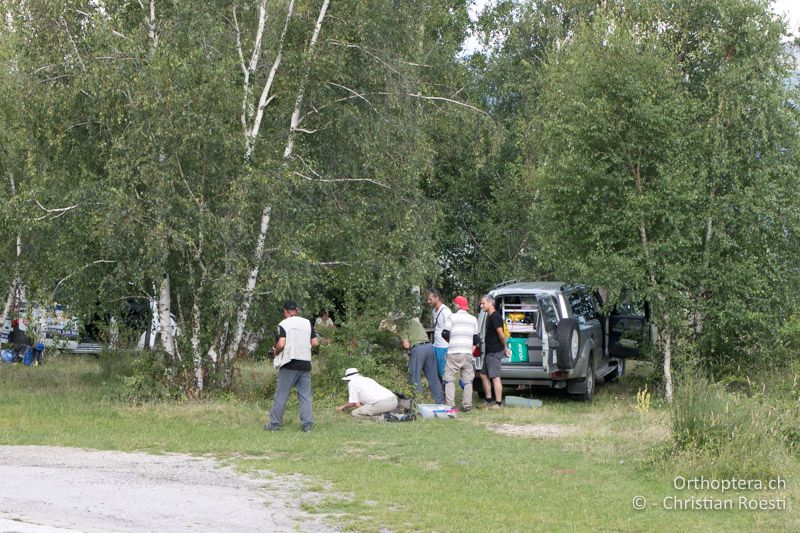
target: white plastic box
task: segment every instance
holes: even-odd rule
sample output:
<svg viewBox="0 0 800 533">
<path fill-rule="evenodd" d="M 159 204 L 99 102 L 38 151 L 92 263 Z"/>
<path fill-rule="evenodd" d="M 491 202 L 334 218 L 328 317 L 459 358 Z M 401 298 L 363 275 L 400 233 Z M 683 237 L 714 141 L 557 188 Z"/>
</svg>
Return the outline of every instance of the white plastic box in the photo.
<svg viewBox="0 0 800 533">
<path fill-rule="evenodd" d="M 422 418 L 455 418 L 457 411 L 446 404 L 417 404 L 417 409 Z"/>
</svg>

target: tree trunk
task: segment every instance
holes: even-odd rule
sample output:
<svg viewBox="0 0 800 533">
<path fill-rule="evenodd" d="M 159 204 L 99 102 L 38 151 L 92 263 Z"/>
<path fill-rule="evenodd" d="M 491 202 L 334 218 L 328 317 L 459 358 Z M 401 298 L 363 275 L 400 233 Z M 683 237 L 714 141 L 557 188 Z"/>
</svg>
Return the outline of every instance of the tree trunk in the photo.
<svg viewBox="0 0 800 533">
<path fill-rule="evenodd" d="M 221 346 L 225 347 L 221 357 L 225 372 L 222 387 L 226 388 L 231 382 L 233 367 L 232 363 L 241 347 L 253 296 L 264 254 L 264 245 L 271 218 L 271 205 L 266 205 L 262 212 L 259 232 L 256 243 L 253 266 L 248 277 L 243 293 L 242 301 L 237 310 L 236 323 L 232 338 Z M 294 0 L 288 0 L 287 13 L 283 30 L 279 38 L 276 57 L 261 93 L 252 125 L 245 129 L 245 162 L 249 162 L 253 155 L 265 109 L 273 97 L 270 93 L 281 59 L 289 23 L 293 15 Z M 300 111 L 303 103 L 310 62 L 315 50 L 321 28 L 330 0 L 323 0 L 310 42 L 305 67 L 296 98 L 289 130 L 289 135 L 283 155 L 288 160 L 294 150 L 293 134 L 299 123 Z M 247 70 L 240 47 L 240 41 L 236 41 L 243 70 Z M 250 77 L 246 76 L 243 88 L 246 100 L 249 89 L 248 82 Z M 213 344 L 209 352 L 212 357 L 218 355 Z M 260 23 L 256 37 L 257 42 L 263 29 Z M 246 118 L 246 109 L 243 105 L 243 118 Z M 250 64 L 254 62 L 252 58 Z"/>
<path fill-rule="evenodd" d="M 694 321 L 694 337 L 697 341 L 704 329 L 704 317 L 700 306 L 705 296 L 705 285 L 701 282 L 696 298 L 695 304 Z M 710 245 L 713 234 L 713 219 L 710 214 L 706 221 L 703 250 L 703 269 L 701 275 L 703 279 L 707 276 L 708 269 L 710 264 Z M 714 190 L 709 197 L 713 202 L 715 195 Z"/>
<path fill-rule="evenodd" d="M 285 148 L 283 156 L 286 160 L 290 157 L 293 151 L 295 134 L 300 122 L 300 115 L 305 93 L 306 86 L 310 71 L 311 63 L 314 59 L 316 46 L 326 12 L 329 5 L 329 0 L 324 0 L 319 13 L 309 45 L 303 73 L 298 90 L 294 107 L 290 122 L 289 135 Z"/>
<path fill-rule="evenodd" d="M 672 349 L 671 334 L 668 327 L 665 327 L 661 334 L 663 345 L 662 347 L 664 356 L 663 369 L 665 381 L 665 398 L 668 402 L 672 402 L 673 396 L 672 365 Z"/>
<path fill-rule="evenodd" d="M 16 292 L 16 278 L 10 284 L 8 294 L 4 306 L 2 310 L 2 315 L 0 315 L 0 327 L 2 327 L 5 323 L 6 318 L 9 314 L 14 301 L 14 299 Z"/>
<path fill-rule="evenodd" d="M 241 344 L 250 308 L 252 303 L 252 299 L 264 254 L 264 245 L 267 232 L 269 228 L 272 207 L 268 206 L 263 209 L 261 220 L 259 234 L 256 243 L 253 266 L 243 292 L 242 302 L 237 311 L 236 328 L 232 340 L 228 343 L 224 359 L 225 365 L 230 365 L 239 349 Z"/>
<path fill-rule="evenodd" d="M 175 345 L 172 331 L 170 283 L 168 274 L 164 274 L 160 287 L 158 304 L 159 324 L 159 332 L 163 349 L 172 357 L 181 360 L 175 349 Z"/>
<path fill-rule="evenodd" d="M 204 381 L 202 361 L 202 356 L 200 348 L 200 331 L 201 321 L 200 312 L 199 299 L 196 294 L 192 306 L 192 325 L 191 342 L 195 380 L 195 389 L 198 395 L 202 392 L 204 385 Z"/>
</svg>

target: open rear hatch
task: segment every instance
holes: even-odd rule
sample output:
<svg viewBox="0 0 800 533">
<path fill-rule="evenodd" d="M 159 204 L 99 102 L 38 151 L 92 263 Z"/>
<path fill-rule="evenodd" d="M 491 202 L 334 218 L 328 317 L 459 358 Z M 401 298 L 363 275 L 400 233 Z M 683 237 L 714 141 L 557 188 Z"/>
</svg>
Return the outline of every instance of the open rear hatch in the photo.
<svg viewBox="0 0 800 533">
<path fill-rule="evenodd" d="M 532 366 L 539 368 L 543 367 L 542 334 L 541 321 L 537 297 L 533 294 L 517 295 L 512 295 L 499 296 L 495 304 L 502 317 L 509 335 L 508 344 L 511 351 L 511 357 L 503 358 L 503 364 Z"/>
</svg>

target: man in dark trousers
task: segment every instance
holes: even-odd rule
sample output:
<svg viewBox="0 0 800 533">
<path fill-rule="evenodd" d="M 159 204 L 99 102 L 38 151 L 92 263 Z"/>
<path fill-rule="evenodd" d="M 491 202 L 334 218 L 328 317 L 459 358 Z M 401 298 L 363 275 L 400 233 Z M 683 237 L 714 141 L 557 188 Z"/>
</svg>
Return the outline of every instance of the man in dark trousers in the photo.
<svg viewBox="0 0 800 533">
<path fill-rule="evenodd" d="M 289 299 L 283 306 L 284 319 L 278 326 L 277 340 L 273 350 L 275 367 L 279 368 L 277 388 L 270 414 L 270 422 L 263 428 L 268 431 L 280 431 L 286 404 L 292 388 L 296 388 L 300 406 L 300 418 L 303 433 L 311 431 L 313 425 L 311 375 L 311 349 L 319 345 L 317 335 L 309 320 L 299 316 L 297 303 Z"/>
<path fill-rule="evenodd" d="M 485 312 L 487 317 L 484 342 L 485 348 L 483 369 L 479 372 L 486 399 L 484 405 L 490 409 L 499 409 L 502 405 L 502 385 L 500 374 L 502 359 L 511 355 L 507 344 L 507 340 L 504 334 L 502 317 L 495 307 L 495 299 L 489 295 L 484 295 L 481 300 L 481 307 Z"/>
<path fill-rule="evenodd" d="M 430 390 L 436 404 L 441 404 L 445 401 L 438 372 L 436 357 L 433 345 L 429 340 L 425 330 L 418 318 L 413 317 L 407 320 L 400 319 L 399 334 L 402 348 L 408 351 L 409 358 L 408 365 L 409 382 L 414 385 L 418 394 L 423 391 L 421 375 L 424 371 Z"/>
</svg>

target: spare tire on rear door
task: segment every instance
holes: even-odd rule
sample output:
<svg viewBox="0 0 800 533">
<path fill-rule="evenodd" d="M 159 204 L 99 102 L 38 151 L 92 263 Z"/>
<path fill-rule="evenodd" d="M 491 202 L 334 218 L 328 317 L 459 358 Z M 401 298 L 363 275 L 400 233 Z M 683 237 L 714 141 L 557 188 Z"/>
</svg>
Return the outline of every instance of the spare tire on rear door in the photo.
<svg viewBox="0 0 800 533">
<path fill-rule="evenodd" d="M 555 335 L 558 345 L 556 349 L 557 361 L 557 366 L 561 369 L 571 369 L 575 367 L 577 363 L 580 348 L 579 325 L 578 321 L 573 318 L 563 318 L 557 325 Z"/>
</svg>

